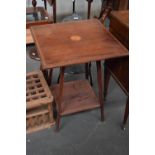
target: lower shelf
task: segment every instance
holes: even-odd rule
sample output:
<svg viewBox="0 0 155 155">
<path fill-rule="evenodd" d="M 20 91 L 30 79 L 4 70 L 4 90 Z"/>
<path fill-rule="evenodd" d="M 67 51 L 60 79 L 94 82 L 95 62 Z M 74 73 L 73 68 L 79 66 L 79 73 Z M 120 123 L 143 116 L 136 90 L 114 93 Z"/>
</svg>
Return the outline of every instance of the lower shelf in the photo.
<svg viewBox="0 0 155 155">
<path fill-rule="evenodd" d="M 63 92 L 62 101 L 61 105 L 62 111 L 60 115 L 66 115 L 75 113 L 83 111 L 89 110 L 100 107 L 99 99 L 97 97 L 93 90 L 88 81 L 84 80 L 80 80 L 76 81 L 66 82 L 64 84 Z M 53 85 L 51 88 L 52 93 L 55 99 L 56 104 L 58 103 L 59 93 L 59 84 L 55 84 L 57 85 Z"/>
</svg>

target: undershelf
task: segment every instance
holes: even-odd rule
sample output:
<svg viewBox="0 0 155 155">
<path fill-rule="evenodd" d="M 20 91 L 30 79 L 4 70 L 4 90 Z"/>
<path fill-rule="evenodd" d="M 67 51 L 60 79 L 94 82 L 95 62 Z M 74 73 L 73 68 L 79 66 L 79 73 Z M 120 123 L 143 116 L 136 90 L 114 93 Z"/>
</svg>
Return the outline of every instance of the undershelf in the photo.
<svg viewBox="0 0 155 155">
<path fill-rule="evenodd" d="M 61 111 L 60 115 L 66 115 L 75 113 L 83 111 L 89 110 L 100 107 L 99 99 L 97 97 L 93 90 L 88 81 L 84 80 L 79 80 L 77 81 L 65 82 L 64 84 L 62 100 L 61 106 L 62 108 L 62 113 Z M 59 84 L 55 84 L 57 85 L 53 85 L 51 89 L 53 95 L 55 99 L 56 104 L 58 105 L 59 89 Z"/>
</svg>

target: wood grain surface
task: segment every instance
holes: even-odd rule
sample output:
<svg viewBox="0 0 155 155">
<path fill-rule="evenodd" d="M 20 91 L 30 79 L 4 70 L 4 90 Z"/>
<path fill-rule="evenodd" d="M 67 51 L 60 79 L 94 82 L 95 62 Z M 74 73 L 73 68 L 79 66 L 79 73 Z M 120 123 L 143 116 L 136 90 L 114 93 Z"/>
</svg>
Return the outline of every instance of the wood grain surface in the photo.
<svg viewBox="0 0 155 155">
<path fill-rule="evenodd" d="M 114 37 L 108 32 L 100 22 L 100 21 L 96 19 L 92 19 L 90 20 L 86 20 L 74 22 L 61 23 L 57 24 L 51 24 L 39 26 L 35 26 L 31 28 L 32 35 L 33 37 L 38 50 L 39 56 L 40 56 L 43 68 L 44 69 L 52 68 L 56 67 L 65 66 L 76 64 L 86 63 L 87 62 L 101 60 L 111 58 L 119 57 L 128 55 L 128 50 Z M 82 40 L 78 41 L 71 41 L 70 37 L 75 35 L 80 36 Z"/>
</svg>

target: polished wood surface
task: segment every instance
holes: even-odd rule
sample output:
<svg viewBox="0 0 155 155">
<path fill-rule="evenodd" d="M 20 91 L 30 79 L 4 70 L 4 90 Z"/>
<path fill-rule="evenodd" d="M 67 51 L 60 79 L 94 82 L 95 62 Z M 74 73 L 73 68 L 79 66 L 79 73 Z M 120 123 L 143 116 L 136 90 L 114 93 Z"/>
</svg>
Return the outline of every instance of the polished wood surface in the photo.
<svg viewBox="0 0 155 155">
<path fill-rule="evenodd" d="M 128 55 L 128 50 L 118 42 L 118 40 L 109 33 L 100 22 L 100 21 L 96 19 L 92 19 L 90 20 L 86 20 L 82 21 L 72 22 L 57 24 L 51 24 L 39 26 L 35 26 L 31 28 L 32 35 L 34 39 L 36 45 L 42 62 L 42 65 L 43 69 L 65 66 L 76 64 L 84 63 L 92 61 L 101 60 L 111 58 L 119 57 L 123 56 Z M 80 37 L 80 40 L 76 41 L 70 39 L 74 36 L 76 36 Z"/>
</svg>

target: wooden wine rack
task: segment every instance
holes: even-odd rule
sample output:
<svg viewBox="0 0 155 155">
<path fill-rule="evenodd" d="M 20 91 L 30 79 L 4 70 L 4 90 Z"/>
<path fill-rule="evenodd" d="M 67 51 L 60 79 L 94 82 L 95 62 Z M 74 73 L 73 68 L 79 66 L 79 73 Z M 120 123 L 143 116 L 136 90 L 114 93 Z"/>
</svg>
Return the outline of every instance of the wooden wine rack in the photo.
<svg viewBox="0 0 155 155">
<path fill-rule="evenodd" d="M 26 129 L 27 133 L 29 133 L 43 129 L 50 127 L 55 124 L 53 117 L 53 112 L 52 107 L 53 97 L 41 71 L 37 71 L 29 73 L 26 76 Z"/>
</svg>

